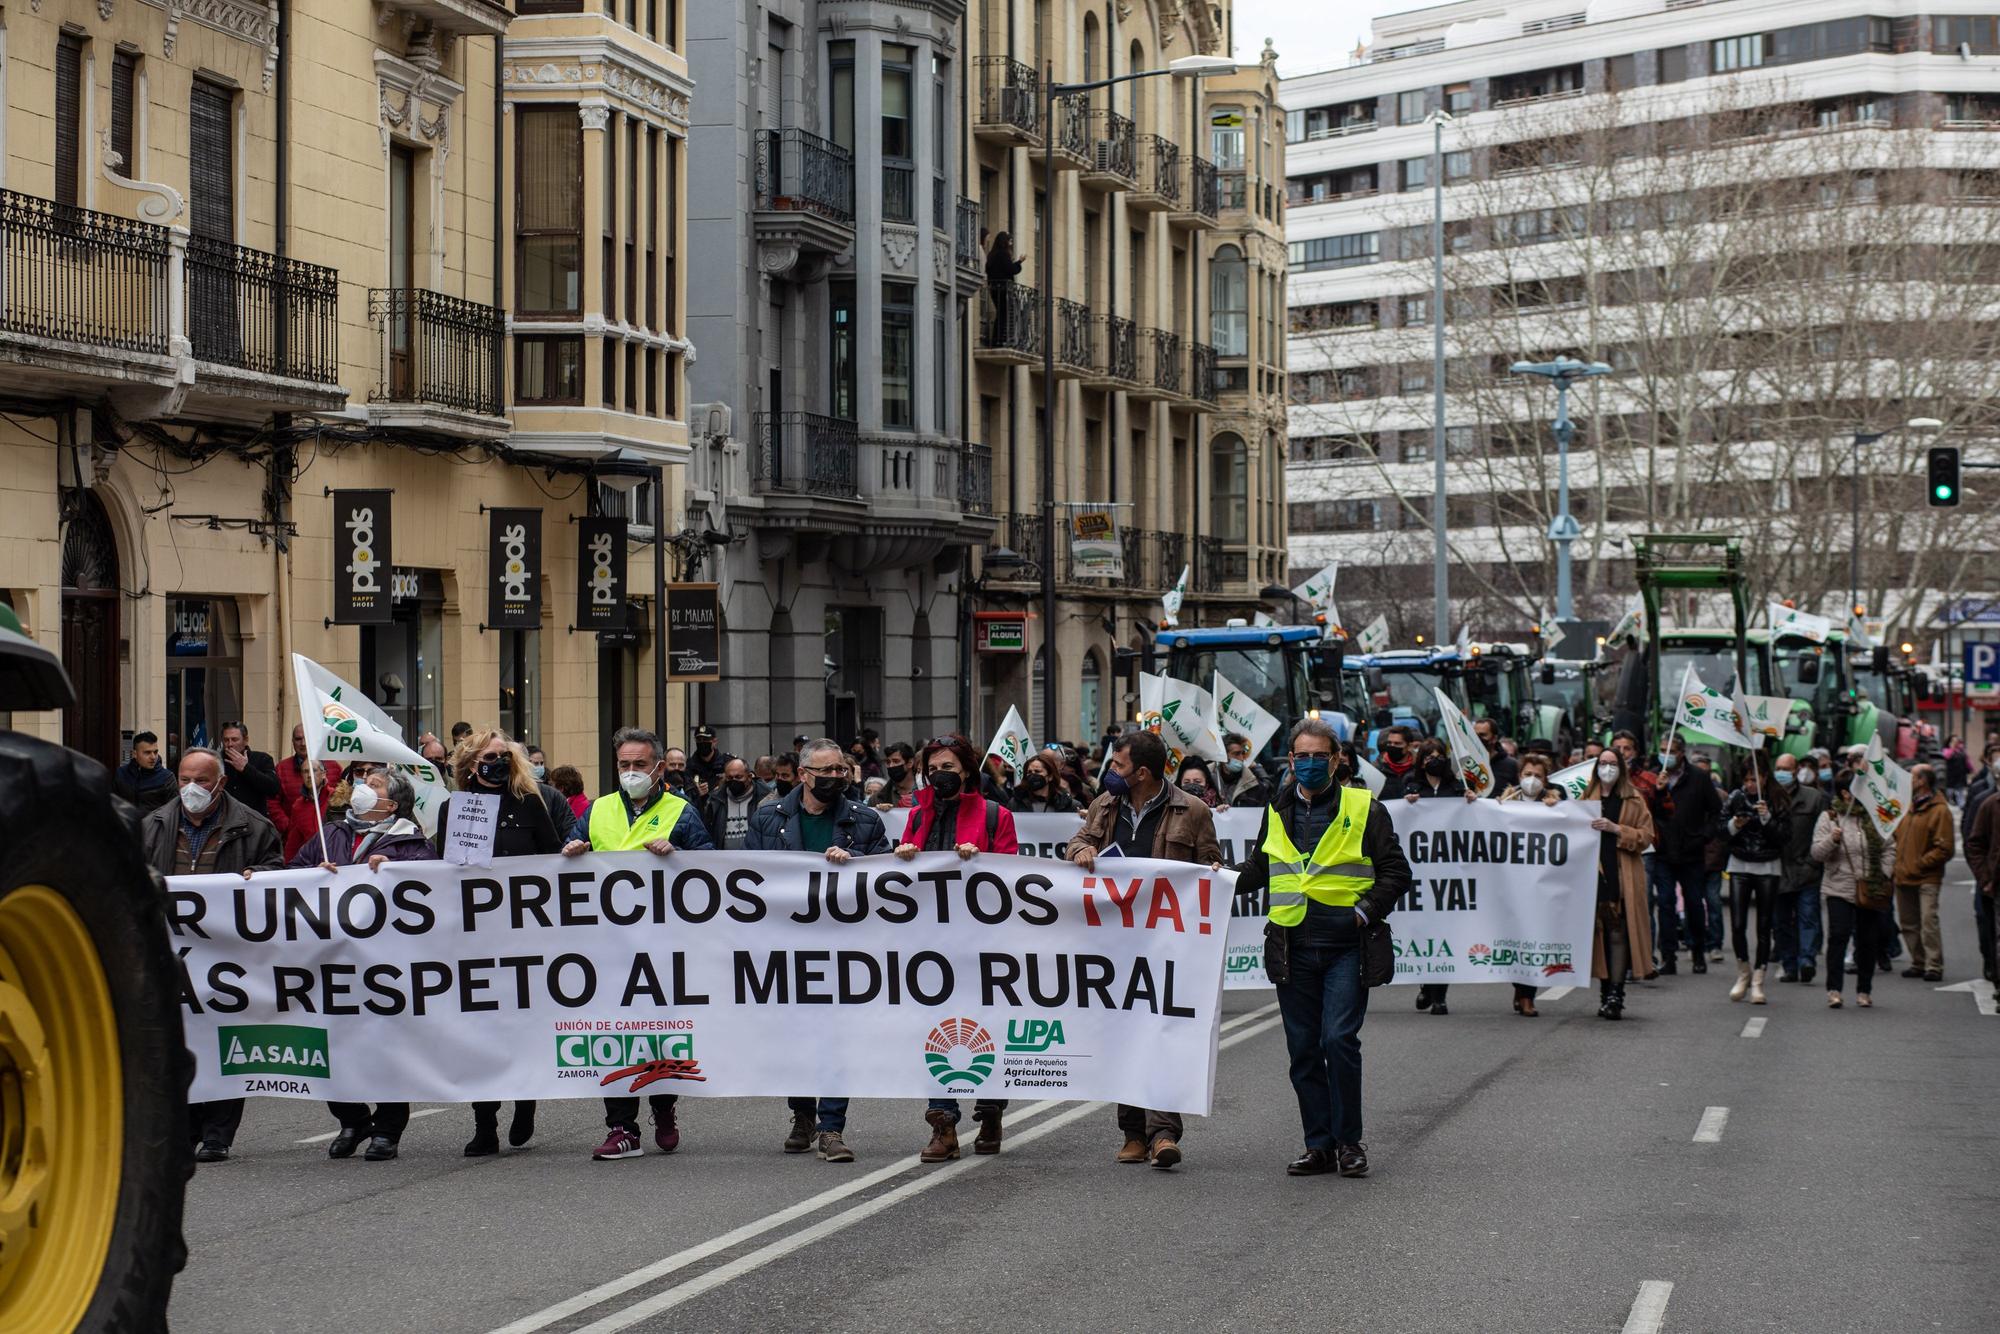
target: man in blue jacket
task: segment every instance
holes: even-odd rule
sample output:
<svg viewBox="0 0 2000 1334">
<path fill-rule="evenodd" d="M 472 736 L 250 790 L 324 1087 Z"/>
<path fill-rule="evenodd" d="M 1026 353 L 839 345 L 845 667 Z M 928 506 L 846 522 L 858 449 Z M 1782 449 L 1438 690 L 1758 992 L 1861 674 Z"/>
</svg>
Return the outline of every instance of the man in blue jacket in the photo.
<svg viewBox="0 0 2000 1334">
<path fill-rule="evenodd" d="M 835 740 L 824 738 L 805 743 L 798 757 L 799 784 L 783 798 L 756 808 L 751 818 L 747 846 L 752 851 L 801 851 L 821 853 L 836 866 L 856 857 L 889 853 L 892 848 L 879 814 L 847 796 L 849 772 L 843 747 Z M 803 1153 L 816 1146 L 819 1159 L 837 1163 L 854 1162 L 854 1153 L 843 1141 L 848 1098 L 789 1098 L 794 1124 L 782 1147 L 786 1153 Z"/>
</svg>

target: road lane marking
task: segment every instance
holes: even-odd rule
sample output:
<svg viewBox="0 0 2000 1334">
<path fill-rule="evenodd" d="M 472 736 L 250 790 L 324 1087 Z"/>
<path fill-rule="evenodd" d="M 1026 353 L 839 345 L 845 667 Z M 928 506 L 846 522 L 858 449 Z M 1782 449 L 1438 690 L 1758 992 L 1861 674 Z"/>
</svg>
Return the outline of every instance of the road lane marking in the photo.
<svg viewBox="0 0 2000 1334">
<path fill-rule="evenodd" d="M 1276 1011 L 1278 1007 L 1276 1001 L 1256 1009 L 1233 1017 L 1223 1022 L 1219 1028 L 1219 1032 L 1226 1033 Z"/>
<path fill-rule="evenodd" d="M 1767 1023 L 1767 1017 L 1760 1016 L 1749 1019 L 1746 1023 L 1740 1035 L 1744 1038 L 1756 1038 L 1761 1036 Z"/>
<path fill-rule="evenodd" d="M 1554 1002 L 1572 993 L 1576 988 L 1572 986 L 1558 986 L 1547 989 L 1538 999 L 1543 1002 Z"/>
<path fill-rule="evenodd" d="M 1642 1282 L 1621 1334 L 1658 1334 L 1663 1327 L 1664 1317 L 1673 1284 L 1667 1281 L 1650 1280 Z"/>
<path fill-rule="evenodd" d="M 939 1167 L 921 1164 L 912 1156 L 648 1265 L 496 1329 L 491 1334 L 531 1334 L 803 1217 L 870 1187 L 927 1166 L 923 1176 L 824 1219 L 810 1227 L 607 1316 L 581 1330 L 577 1334 L 609 1334 L 681 1304 L 807 1244 L 859 1222 L 946 1179 L 993 1160 L 991 1156 L 976 1156 Z M 1227 1049 L 1282 1025 L 1274 1004 L 1232 1019 L 1233 1023 L 1269 1016 L 1220 1040 L 1218 1050 Z M 1025 1132 L 1006 1136 L 1010 1146 L 1031 1142 L 1106 1105 L 1094 1102 L 1077 1105 Z M 1010 1128 L 1064 1104 L 1044 1100 L 1007 1119 Z"/>
<path fill-rule="evenodd" d="M 1996 989 L 1993 983 L 1983 978 L 1978 978 L 1951 985 L 1935 987 L 1934 991 L 1968 993 L 1972 995 L 1979 1013 L 1984 1016 L 1994 1016 L 2000 1013 L 2000 998 L 1996 998 Z"/>
<path fill-rule="evenodd" d="M 1693 1138 L 1694 1143 L 1718 1143 L 1728 1119 L 1729 1111 L 1728 1107 L 1712 1106 L 1705 1109 Z"/>
<path fill-rule="evenodd" d="M 340 1130 L 336 1130 L 294 1141 L 297 1145 L 305 1145 L 329 1142 L 339 1134 Z M 433 1115 L 449 1110 L 451 1107 L 437 1107 L 413 1111 L 410 1115 L 411 1120 Z"/>
</svg>

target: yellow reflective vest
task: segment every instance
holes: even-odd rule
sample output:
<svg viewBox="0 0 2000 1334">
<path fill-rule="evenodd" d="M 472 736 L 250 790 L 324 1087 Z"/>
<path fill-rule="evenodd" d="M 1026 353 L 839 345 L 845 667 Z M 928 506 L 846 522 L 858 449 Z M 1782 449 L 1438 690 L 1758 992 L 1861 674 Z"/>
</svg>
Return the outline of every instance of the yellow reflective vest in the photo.
<svg viewBox="0 0 2000 1334">
<path fill-rule="evenodd" d="M 1346 787 L 1341 790 L 1340 808 L 1308 860 L 1295 848 L 1275 808 L 1268 810 L 1263 848 L 1269 862 L 1269 920 L 1283 927 L 1297 926 L 1304 921 L 1308 899 L 1331 906 L 1353 906 L 1374 883 L 1372 860 L 1363 852 L 1363 840 L 1373 797 L 1365 787 Z"/>
<path fill-rule="evenodd" d="M 589 841 L 594 851 L 623 851 L 640 849 L 648 842 L 669 837 L 688 804 L 685 800 L 663 789 L 657 801 L 634 821 L 628 823 L 624 798 L 616 792 L 599 797 L 590 807 L 587 829 Z"/>
</svg>

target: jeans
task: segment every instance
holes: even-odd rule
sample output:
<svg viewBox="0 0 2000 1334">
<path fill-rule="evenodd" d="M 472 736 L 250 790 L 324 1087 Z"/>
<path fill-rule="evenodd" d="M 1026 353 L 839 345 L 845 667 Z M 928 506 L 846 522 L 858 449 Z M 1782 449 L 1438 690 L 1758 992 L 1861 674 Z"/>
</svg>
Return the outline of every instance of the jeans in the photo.
<svg viewBox="0 0 2000 1334">
<path fill-rule="evenodd" d="M 1787 893 L 1781 892 L 1775 901 L 1774 950 L 1776 960 L 1788 976 L 1795 974 L 1801 969 L 1815 966 L 1821 937 L 1819 891 L 1817 884 Z"/>
<path fill-rule="evenodd" d="M 603 1098 L 606 1128 L 624 1128 L 638 1134 L 638 1117 L 639 1098 L 635 1096 Z M 679 1095 L 649 1095 L 648 1102 L 655 1120 L 661 1119 L 662 1115 L 671 1112 Z"/>
<path fill-rule="evenodd" d="M 1705 887 L 1706 919 L 1708 926 L 1707 946 L 1710 953 L 1720 952 L 1724 942 L 1724 918 L 1722 914 L 1721 893 L 1722 872 L 1718 871 L 1706 872 Z"/>
<path fill-rule="evenodd" d="M 928 1101 L 928 1110 L 942 1110 L 951 1112 L 953 1126 L 958 1125 L 961 1119 L 960 1105 L 957 1099 L 943 1098 L 933 1098 Z M 979 1119 L 981 1113 L 988 1110 L 1004 1110 L 1008 1104 L 1008 1100 L 978 1099 L 974 1104 L 974 1118 Z"/>
<path fill-rule="evenodd" d="M 1336 1145 L 1358 1143 L 1363 1138 L 1361 1045 L 1358 1036 L 1367 1008 L 1367 989 L 1361 984 L 1362 946 L 1310 943 L 1300 929 L 1290 931 L 1290 976 L 1276 990 L 1290 1057 L 1290 1076 L 1299 1104 L 1306 1148 L 1332 1152 Z"/>
<path fill-rule="evenodd" d="M 843 1133 L 846 1123 L 849 1100 L 845 1098 L 824 1098 L 796 1097 L 787 1099 L 788 1106 L 795 1115 L 816 1117 L 816 1130 L 820 1133 Z"/>
<path fill-rule="evenodd" d="M 1828 920 L 1827 965 L 1827 990 L 1837 993 L 1843 989 L 1845 957 L 1851 935 L 1854 945 L 1856 989 L 1858 994 L 1870 994 L 1879 944 L 1881 916 L 1879 912 L 1858 908 L 1852 901 L 1829 894 L 1825 902 Z"/>
<path fill-rule="evenodd" d="M 1706 898 L 1704 892 L 1707 874 L 1699 864 L 1682 869 L 1656 859 L 1659 878 L 1654 886 L 1655 906 L 1665 925 L 1659 946 L 1663 964 L 1673 961 L 1677 933 L 1674 926 L 1674 891 L 1679 885 L 1687 919 L 1687 936 L 1691 953 L 1698 959 L 1705 959 L 1709 930 Z"/>
<path fill-rule="evenodd" d="M 352 1129 L 364 1135 L 379 1136 L 398 1142 L 410 1118 L 410 1103 L 378 1103 L 371 1114 L 369 1104 L 356 1102 L 329 1102 L 327 1106 L 344 1129 Z"/>
<path fill-rule="evenodd" d="M 1756 942 L 1754 966 L 1758 969 L 1765 969 L 1770 962 L 1774 911 L 1778 877 L 1737 872 L 1731 874 L 1731 930 L 1733 949 L 1738 963 L 1749 960 L 1748 918 L 1753 905 L 1757 915 Z"/>
</svg>

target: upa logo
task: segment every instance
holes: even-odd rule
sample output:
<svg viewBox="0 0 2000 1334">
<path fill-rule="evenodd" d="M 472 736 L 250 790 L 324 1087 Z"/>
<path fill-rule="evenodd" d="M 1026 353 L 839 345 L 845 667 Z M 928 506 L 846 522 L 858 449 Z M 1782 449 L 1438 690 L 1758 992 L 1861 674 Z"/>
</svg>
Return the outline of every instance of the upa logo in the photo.
<svg viewBox="0 0 2000 1334">
<path fill-rule="evenodd" d="M 349 537 L 349 556 L 344 570 L 351 575 L 350 591 L 352 595 L 375 594 L 381 591 L 378 576 L 380 564 L 373 550 L 375 543 L 375 517 L 371 506 L 360 506 L 350 510 L 344 521 Z"/>
<path fill-rule="evenodd" d="M 977 1087 L 991 1074 L 995 1063 L 995 1047 L 989 1032 L 975 1020 L 964 1018 L 951 1018 L 942 1021 L 930 1031 L 924 1046 L 924 1060 L 934 1078 L 945 1088 L 961 1085 L 968 1089 Z"/>
<path fill-rule="evenodd" d="M 223 1075 L 267 1074 L 324 1077 L 330 1074 L 328 1037 L 325 1028 L 290 1025 L 250 1025 L 246 1026 L 225 1026 L 219 1029 L 220 1070 Z"/>
<path fill-rule="evenodd" d="M 597 533 L 591 537 L 587 550 L 591 565 L 590 584 L 590 598 L 593 606 L 608 607 L 615 605 L 618 595 L 613 567 L 614 553 L 613 536 L 609 533 Z"/>
<path fill-rule="evenodd" d="M 1042 1053 L 1066 1043 L 1061 1020 L 1035 1019 L 1009 1020 L 1005 1050 L 1011 1053 Z"/>
<path fill-rule="evenodd" d="M 524 524 L 509 524 L 501 533 L 503 565 L 501 578 L 504 596 L 511 601 L 526 602 L 529 596 L 529 574 L 526 564 L 526 530 Z"/>
</svg>

